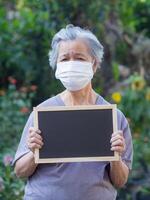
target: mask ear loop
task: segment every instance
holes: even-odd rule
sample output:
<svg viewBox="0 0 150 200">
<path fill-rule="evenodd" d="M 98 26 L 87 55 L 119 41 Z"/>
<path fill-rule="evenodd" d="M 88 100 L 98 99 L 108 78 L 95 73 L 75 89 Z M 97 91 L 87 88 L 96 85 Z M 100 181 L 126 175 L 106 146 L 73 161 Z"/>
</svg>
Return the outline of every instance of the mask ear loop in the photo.
<svg viewBox="0 0 150 200">
<path fill-rule="evenodd" d="M 93 66 L 95 62 L 95 61 L 93 58 L 92 65 Z"/>
<path fill-rule="evenodd" d="M 92 62 L 93 73 L 95 74 L 97 70 L 97 68 L 95 69 L 94 65 L 96 61 L 94 58 Z"/>
</svg>

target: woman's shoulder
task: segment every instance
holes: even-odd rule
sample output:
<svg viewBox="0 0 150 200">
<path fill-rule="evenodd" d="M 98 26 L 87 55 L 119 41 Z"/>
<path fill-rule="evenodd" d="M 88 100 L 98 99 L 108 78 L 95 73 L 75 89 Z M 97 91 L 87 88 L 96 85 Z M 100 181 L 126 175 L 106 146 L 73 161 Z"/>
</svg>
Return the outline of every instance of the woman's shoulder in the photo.
<svg viewBox="0 0 150 200">
<path fill-rule="evenodd" d="M 60 99 L 59 101 L 58 95 L 54 96 L 53 96 L 45 100 L 36 106 L 37 107 L 43 107 L 56 106 L 60 106 L 61 104 Z"/>
</svg>

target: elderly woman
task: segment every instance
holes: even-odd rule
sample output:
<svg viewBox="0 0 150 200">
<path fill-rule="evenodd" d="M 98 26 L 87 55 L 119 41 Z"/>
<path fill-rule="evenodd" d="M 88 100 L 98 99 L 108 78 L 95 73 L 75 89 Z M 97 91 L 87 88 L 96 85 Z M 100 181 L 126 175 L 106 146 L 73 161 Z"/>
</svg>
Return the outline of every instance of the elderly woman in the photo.
<svg viewBox="0 0 150 200">
<path fill-rule="evenodd" d="M 43 147 L 43 142 L 40 130 L 36 130 L 33 126 L 33 114 L 32 112 L 25 126 L 18 149 L 16 153 L 14 161 L 15 167 L 15 172 L 18 177 L 27 177 L 27 184 L 25 190 L 24 200 L 80 200 L 84 199 L 89 200 L 112 200 L 116 199 L 117 193 L 116 188 L 122 187 L 127 181 L 132 162 L 132 140 L 128 122 L 121 111 L 117 110 L 118 131 L 112 134 L 111 141 L 111 150 L 119 153 L 121 158 L 119 161 L 105 162 L 83 162 L 48 164 L 35 164 L 34 159 L 34 149 Z M 57 32 L 52 41 L 52 49 L 49 55 L 50 64 L 53 69 L 56 69 L 55 74 L 56 78 L 60 80 L 66 89 L 59 94 L 41 103 L 39 106 L 64 106 L 87 105 L 104 105 L 109 103 L 92 89 L 91 81 L 98 67 L 100 66 L 103 55 L 103 47 L 93 33 L 87 30 L 71 25 L 69 25 Z"/>
</svg>

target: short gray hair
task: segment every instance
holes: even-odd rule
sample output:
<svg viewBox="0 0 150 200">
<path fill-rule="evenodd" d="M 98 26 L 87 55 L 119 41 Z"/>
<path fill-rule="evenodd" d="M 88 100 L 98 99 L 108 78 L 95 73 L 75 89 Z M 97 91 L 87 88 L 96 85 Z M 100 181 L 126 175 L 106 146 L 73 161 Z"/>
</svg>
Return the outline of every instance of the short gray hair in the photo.
<svg viewBox="0 0 150 200">
<path fill-rule="evenodd" d="M 55 34 L 52 40 L 51 46 L 52 48 L 49 53 L 49 60 L 50 66 L 54 69 L 55 69 L 57 62 L 59 46 L 60 42 L 63 41 L 79 39 L 83 39 L 87 44 L 90 50 L 90 54 L 95 58 L 98 64 L 98 68 L 99 67 L 103 57 L 104 51 L 103 52 L 103 47 L 97 38 L 91 31 L 90 31 L 70 24 L 65 27 L 67 28 L 62 28 L 60 31 Z"/>
</svg>

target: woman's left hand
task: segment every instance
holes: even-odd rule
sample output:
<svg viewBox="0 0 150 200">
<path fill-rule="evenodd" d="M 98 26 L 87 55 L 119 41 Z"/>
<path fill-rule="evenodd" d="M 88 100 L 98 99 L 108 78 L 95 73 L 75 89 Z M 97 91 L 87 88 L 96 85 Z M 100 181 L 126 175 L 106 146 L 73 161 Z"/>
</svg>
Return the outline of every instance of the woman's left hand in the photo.
<svg viewBox="0 0 150 200">
<path fill-rule="evenodd" d="M 124 151 L 125 151 L 126 147 L 125 140 L 123 136 L 123 132 L 120 130 L 118 131 L 113 133 L 110 141 L 111 143 L 111 150 L 114 151 L 118 152 L 120 156 L 121 156 Z"/>
</svg>

